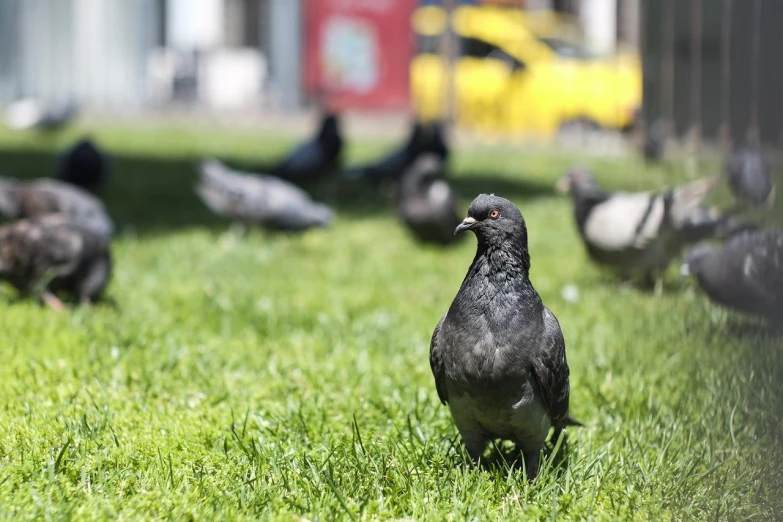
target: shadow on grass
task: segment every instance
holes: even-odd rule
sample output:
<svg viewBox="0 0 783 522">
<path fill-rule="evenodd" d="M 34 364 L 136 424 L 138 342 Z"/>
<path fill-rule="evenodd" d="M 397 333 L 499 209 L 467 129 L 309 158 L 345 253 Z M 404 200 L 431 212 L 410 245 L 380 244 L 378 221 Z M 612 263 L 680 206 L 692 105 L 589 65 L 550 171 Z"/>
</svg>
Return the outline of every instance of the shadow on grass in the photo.
<svg viewBox="0 0 783 522">
<path fill-rule="evenodd" d="M 191 227 L 225 229 L 228 225 L 227 221 L 212 215 L 194 194 L 193 187 L 197 179 L 197 166 L 201 158 L 132 155 L 114 155 L 112 159 L 111 177 L 102 196 L 120 231 L 131 229 L 140 235 L 155 234 Z M 365 182 L 347 181 L 335 173 L 331 177 L 304 187 L 315 199 L 331 205 L 341 215 L 357 219 L 394 211 L 394 190 L 376 188 Z M 553 195 L 550 187 L 499 174 L 466 172 L 453 176 L 449 180 L 462 198 L 464 207 L 479 193 L 492 192 L 516 200 Z M 54 175 L 57 159 L 56 155 L 47 151 L 16 149 L 0 151 L 1 176 L 25 179 L 48 177 Z M 272 163 L 226 160 L 231 167 L 256 172 L 269 171 Z"/>
</svg>

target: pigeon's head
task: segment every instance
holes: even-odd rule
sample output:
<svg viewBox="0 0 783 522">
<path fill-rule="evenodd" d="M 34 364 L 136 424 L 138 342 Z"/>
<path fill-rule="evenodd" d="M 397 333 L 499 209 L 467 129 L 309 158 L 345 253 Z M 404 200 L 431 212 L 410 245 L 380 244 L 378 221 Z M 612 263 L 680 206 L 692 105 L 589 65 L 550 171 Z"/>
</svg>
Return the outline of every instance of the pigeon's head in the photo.
<svg viewBox="0 0 783 522">
<path fill-rule="evenodd" d="M 587 169 L 580 167 L 575 167 L 566 173 L 558 182 L 555 187 L 558 192 L 564 194 L 573 194 L 579 191 L 585 191 L 598 187 L 597 183 L 593 175 Z"/>
<path fill-rule="evenodd" d="M 509 241 L 515 242 L 520 240 L 525 243 L 527 239 L 526 225 L 523 216 L 517 207 L 507 199 L 491 194 L 480 194 L 470 205 L 467 216 L 455 230 L 455 234 L 468 230 L 472 230 L 481 242 L 487 244 L 499 244 Z"/>
<path fill-rule="evenodd" d="M 701 272 L 706 261 L 714 254 L 718 252 L 718 248 L 714 245 L 709 243 L 700 243 L 691 248 L 686 254 L 680 268 L 680 277 L 697 276 Z"/>
</svg>

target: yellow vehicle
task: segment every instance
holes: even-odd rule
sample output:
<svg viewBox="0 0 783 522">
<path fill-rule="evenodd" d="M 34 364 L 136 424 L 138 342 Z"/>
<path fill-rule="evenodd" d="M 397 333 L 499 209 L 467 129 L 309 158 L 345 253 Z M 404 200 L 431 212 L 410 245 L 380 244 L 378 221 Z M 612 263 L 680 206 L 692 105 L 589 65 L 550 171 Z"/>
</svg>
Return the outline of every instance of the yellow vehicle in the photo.
<svg viewBox="0 0 783 522">
<path fill-rule="evenodd" d="M 608 56 L 593 56 L 581 47 L 556 36 L 560 25 L 556 14 L 549 12 L 529 13 L 516 9 L 488 6 L 461 6 L 453 11 L 453 27 L 459 41 L 459 54 L 453 70 L 456 120 L 458 125 L 475 129 L 552 137 L 560 130 L 574 123 L 586 123 L 600 128 L 623 129 L 632 125 L 642 100 L 642 79 L 640 58 L 634 53 L 624 53 Z M 419 43 L 419 53 L 411 63 L 411 95 L 414 108 L 422 119 L 440 119 L 448 112 L 445 83 L 448 72 L 437 46 L 446 27 L 445 11 L 436 5 L 416 9 L 412 21 Z"/>
</svg>

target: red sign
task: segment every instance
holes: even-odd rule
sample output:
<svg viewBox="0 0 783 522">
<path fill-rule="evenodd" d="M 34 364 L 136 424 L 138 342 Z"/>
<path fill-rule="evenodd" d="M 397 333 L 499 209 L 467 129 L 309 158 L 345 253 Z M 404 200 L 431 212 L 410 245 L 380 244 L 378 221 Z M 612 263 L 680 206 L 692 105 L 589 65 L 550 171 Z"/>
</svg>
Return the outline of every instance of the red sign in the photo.
<svg viewBox="0 0 783 522">
<path fill-rule="evenodd" d="M 334 110 L 349 108 L 376 109 L 399 109 L 409 107 L 409 66 L 414 50 L 414 36 L 411 27 L 411 17 L 417 0 L 306 0 L 305 89 L 309 94 L 325 96 L 324 101 Z"/>
</svg>

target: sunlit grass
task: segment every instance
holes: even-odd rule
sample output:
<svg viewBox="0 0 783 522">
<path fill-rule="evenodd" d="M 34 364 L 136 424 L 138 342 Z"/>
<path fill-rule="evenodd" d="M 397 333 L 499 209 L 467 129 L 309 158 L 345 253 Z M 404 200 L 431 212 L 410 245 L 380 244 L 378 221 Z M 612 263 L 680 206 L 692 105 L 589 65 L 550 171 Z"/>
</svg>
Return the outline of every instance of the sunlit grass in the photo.
<svg viewBox="0 0 783 522">
<path fill-rule="evenodd" d="M 571 432 L 564 464 L 546 467 L 535 483 L 527 483 L 517 467 L 501 466 L 489 471 L 467 467 L 446 407 L 439 404 L 428 364 L 429 340 L 434 326 L 454 297 L 474 252 L 472 239 L 448 250 L 420 246 L 401 228 L 385 200 L 353 189 L 325 190 L 319 196 L 336 205 L 339 217 L 333 228 L 296 236 L 234 230 L 202 209 L 192 193 L 193 160 L 208 153 L 242 160 L 265 159 L 284 150 L 287 141 L 245 131 L 110 128 L 92 133 L 117 156 L 108 203 L 122 230 L 115 244 L 116 273 L 109 292 L 117 305 L 78 309 L 59 315 L 30 302 L 19 302 L 5 286 L 0 294 L 0 518 L 94 519 L 183 518 L 432 519 L 723 519 L 772 518 L 783 509 L 780 495 L 782 342 L 716 309 L 672 272 L 662 298 L 619 284 L 587 261 L 572 224 L 569 201 L 555 197 L 551 189 L 561 172 L 577 159 L 595 168 L 601 181 L 612 188 L 656 187 L 683 178 L 677 167 L 648 168 L 636 160 L 603 160 L 500 148 L 462 150 L 453 160 L 454 183 L 468 201 L 479 191 L 493 191 L 517 201 L 531 229 L 532 281 L 563 326 L 572 374 L 572 414 L 588 426 Z M 41 176 L 51 173 L 53 149 L 69 139 L 42 141 L 31 135 L 1 134 L 0 175 Z M 372 156 L 380 146 L 351 146 L 350 159 Z M 578 302 L 567 302 L 560 294 L 568 283 L 579 288 Z"/>
</svg>

